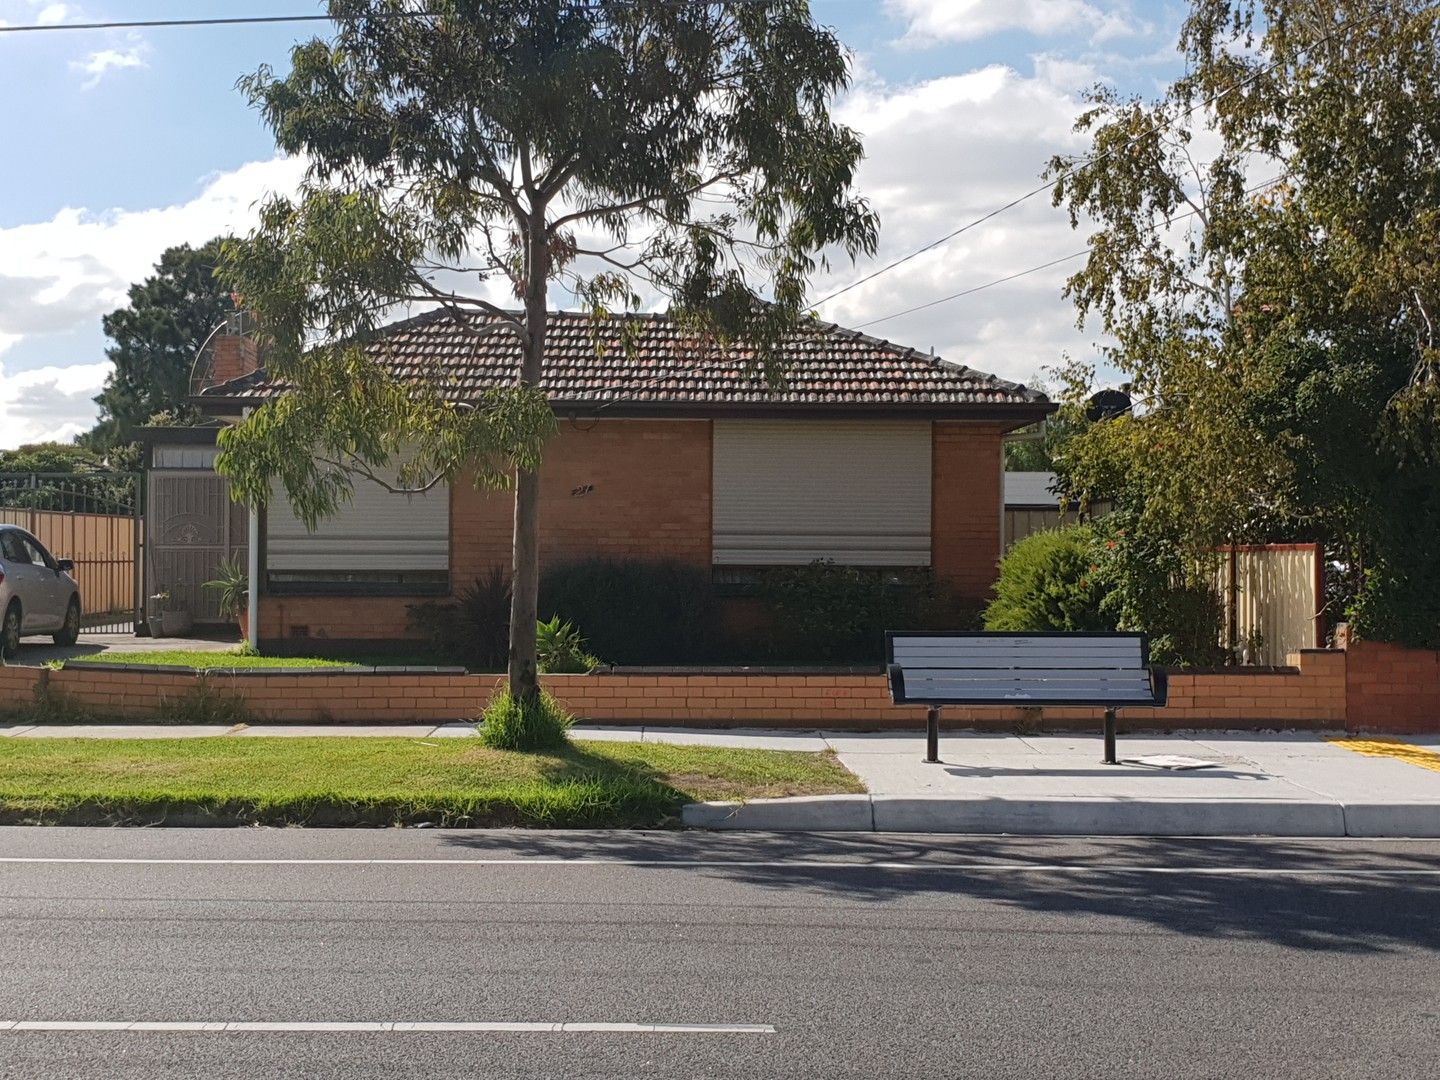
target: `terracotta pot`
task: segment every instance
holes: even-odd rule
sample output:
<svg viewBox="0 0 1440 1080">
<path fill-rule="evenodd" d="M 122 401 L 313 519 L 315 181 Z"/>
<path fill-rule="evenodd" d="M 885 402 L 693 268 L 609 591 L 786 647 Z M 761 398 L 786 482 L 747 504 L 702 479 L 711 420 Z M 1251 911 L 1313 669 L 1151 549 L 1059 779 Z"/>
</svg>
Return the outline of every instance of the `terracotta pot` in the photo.
<svg viewBox="0 0 1440 1080">
<path fill-rule="evenodd" d="M 248 642 L 249 638 L 249 615 L 248 608 L 240 610 L 238 618 L 241 642 Z"/>
</svg>

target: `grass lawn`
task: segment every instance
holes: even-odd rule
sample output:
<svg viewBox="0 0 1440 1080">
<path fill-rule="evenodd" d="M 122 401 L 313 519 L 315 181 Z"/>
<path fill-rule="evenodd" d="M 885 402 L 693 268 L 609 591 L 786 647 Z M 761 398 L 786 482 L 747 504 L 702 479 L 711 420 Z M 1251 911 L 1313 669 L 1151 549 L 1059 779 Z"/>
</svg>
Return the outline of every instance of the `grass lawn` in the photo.
<svg viewBox="0 0 1440 1080">
<path fill-rule="evenodd" d="M 332 658 L 247 655 L 234 650 L 217 651 L 161 650 L 145 652 L 103 652 L 70 658 L 66 663 L 91 662 L 168 665 L 200 670 L 266 668 L 337 668 L 357 665 L 370 666 L 435 666 L 434 661 L 421 658 L 379 655 Z"/>
<path fill-rule="evenodd" d="M 829 754 L 606 742 L 578 742 L 563 751 L 529 754 L 490 750 L 469 739 L 424 740 L 362 737 L 314 738 L 215 738 L 159 740 L 6 739 L 0 759 L 0 824 L 232 824 L 382 826 L 427 822 L 446 826 L 637 827 L 673 824 L 683 803 L 712 799 L 740 799 L 864 791 L 862 784 Z"/>
</svg>

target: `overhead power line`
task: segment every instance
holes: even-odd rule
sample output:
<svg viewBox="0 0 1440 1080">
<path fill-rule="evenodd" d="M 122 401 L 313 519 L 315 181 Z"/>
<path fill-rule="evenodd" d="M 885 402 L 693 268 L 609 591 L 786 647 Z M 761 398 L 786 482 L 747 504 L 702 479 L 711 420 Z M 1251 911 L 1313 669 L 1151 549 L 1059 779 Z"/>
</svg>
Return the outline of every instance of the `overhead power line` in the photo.
<svg viewBox="0 0 1440 1080">
<path fill-rule="evenodd" d="M 330 15 L 320 14 L 298 15 L 242 16 L 181 19 L 164 19 L 77 23 L 50 23 L 0 26 L 0 33 L 69 31 L 86 31 L 120 29 L 140 29 L 178 27 L 194 27 L 262 24 L 297 23 L 332 21 Z M 403 13 L 390 13 L 390 17 L 412 17 L 427 13 L 423 12 Z"/>
<path fill-rule="evenodd" d="M 884 316 L 872 319 L 858 324 L 851 329 L 859 330 L 937 306 L 1064 263 L 1091 253 L 1093 245 L 1083 249 L 1032 267 L 1000 277 L 976 286 Z M 1246 189 L 1245 196 L 1271 187 L 1287 179 L 1291 175 L 1288 171 Z M 1167 223 L 1171 225 L 1198 215 L 1199 210 L 1191 210 L 1170 219 Z"/>
<path fill-rule="evenodd" d="M 313 14 L 240 16 L 138 20 L 125 20 L 78 23 L 47 23 L 0 26 L 0 33 L 76 31 L 201 27 L 322 22 L 340 21 L 338 17 L 320 13 Z M 379 11 L 364 15 L 364 19 L 421 18 L 444 13 L 422 10 L 409 11 Z M 602 6 L 597 0 L 571 5 L 571 10 L 598 9 Z M 709 0 L 671 0 L 672 3 L 682 4 L 711 2 Z M 760 2 L 760 0 L 726 0 L 731 4 Z M 628 0 L 611 0 L 611 3 L 624 3 Z"/>
<path fill-rule="evenodd" d="M 1053 189 L 1054 185 L 1067 179 L 1084 167 L 1099 162 L 1132 145 L 1171 126 L 1179 120 L 1216 103 L 1225 97 L 1249 85 L 1276 68 L 1281 62 L 1277 59 L 1253 72 L 1240 81 L 1222 89 L 1174 116 L 1156 124 L 1124 141 L 1119 146 L 1082 160 L 1044 183 L 1014 198 L 936 239 L 832 292 L 814 302 L 816 308 L 944 244 L 1042 193 Z M 1316 45 L 1329 41 L 1345 29 L 1370 21 L 1389 10 L 1383 5 L 1368 13 L 1338 25 L 1318 40 Z M 1440 3 L 1424 12 L 1428 14 L 1440 13 Z"/>
</svg>

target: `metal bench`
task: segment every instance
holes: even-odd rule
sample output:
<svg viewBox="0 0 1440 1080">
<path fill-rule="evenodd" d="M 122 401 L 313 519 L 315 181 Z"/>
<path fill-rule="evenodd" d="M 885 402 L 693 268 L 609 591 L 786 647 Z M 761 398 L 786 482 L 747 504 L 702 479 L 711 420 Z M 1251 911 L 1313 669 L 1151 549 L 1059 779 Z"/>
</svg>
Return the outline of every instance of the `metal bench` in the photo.
<svg viewBox="0 0 1440 1080">
<path fill-rule="evenodd" d="M 887 670 L 893 703 L 927 706 L 927 763 L 938 763 L 939 712 L 944 705 L 1055 706 L 1104 707 L 1104 763 L 1116 764 L 1116 709 L 1123 706 L 1164 706 L 1166 698 L 1166 673 L 1147 667 L 1148 643 L 1144 634 L 1073 632 L 1030 633 L 888 632 L 887 638 Z"/>
</svg>

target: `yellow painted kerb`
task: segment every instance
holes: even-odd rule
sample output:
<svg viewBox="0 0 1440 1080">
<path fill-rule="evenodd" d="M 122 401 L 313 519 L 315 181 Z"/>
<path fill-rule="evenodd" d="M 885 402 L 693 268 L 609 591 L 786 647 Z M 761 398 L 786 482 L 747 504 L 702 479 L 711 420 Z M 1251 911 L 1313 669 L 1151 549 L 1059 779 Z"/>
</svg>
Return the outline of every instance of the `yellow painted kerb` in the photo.
<svg viewBox="0 0 1440 1080">
<path fill-rule="evenodd" d="M 1414 744 L 1399 741 L 1382 739 L 1337 738 L 1326 740 L 1335 745 L 1364 755 L 1394 759 L 1434 771 L 1440 772 L 1440 753 Z"/>
</svg>

